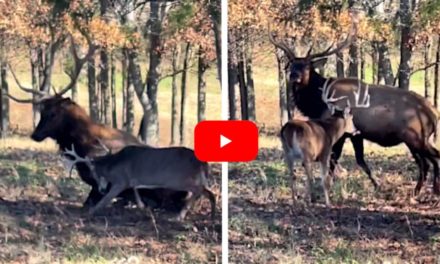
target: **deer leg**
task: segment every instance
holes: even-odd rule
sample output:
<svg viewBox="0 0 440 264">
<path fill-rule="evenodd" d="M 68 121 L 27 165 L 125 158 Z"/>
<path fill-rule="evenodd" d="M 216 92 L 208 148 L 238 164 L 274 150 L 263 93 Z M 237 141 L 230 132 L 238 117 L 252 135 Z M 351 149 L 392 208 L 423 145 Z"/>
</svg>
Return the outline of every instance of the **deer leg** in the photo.
<svg viewBox="0 0 440 264">
<path fill-rule="evenodd" d="M 114 198 L 125 189 L 122 185 L 112 185 L 111 189 L 110 190 L 95 206 L 90 209 L 89 210 L 89 214 L 92 215 L 97 211 L 101 209 L 111 202 L 110 201 Z"/>
<path fill-rule="evenodd" d="M 335 169 L 339 166 L 340 168 L 338 161 L 342 153 L 343 147 L 345 143 L 345 141 L 348 136 L 348 134 L 344 134 L 333 146 L 332 149 L 330 167 L 330 173 L 333 178 L 335 175 Z"/>
<path fill-rule="evenodd" d="M 216 200 L 215 196 L 212 191 L 205 187 L 203 190 L 203 195 L 209 199 L 210 200 L 211 208 L 211 218 L 213 222 L 215 220 L 216 208 Z"/>
<path fill-rule="evenodd" d="M 188 192 L 187 199 L 186 197 L 186 202 L 184 206 L 180 212 L 177 218 L 177 221 L 183 221 L 188 211 L 191 207 L 193 203 L 196 199 L 198 195 L 194 195 L 194 193 L 192 192 Z"/>
<path fill-rule="evenodd" d="M 354 136 L 352 137 L 351 138 L 352 144 L 354 148 L 356 160 L 358 165 L 361 167 L 368 176 L 373 185 L 376 190 L 379 188 L 379 185 L 372 175 L 370 168 L 369 168 L 364 159 L 364 153 L 363 138 L 360 136 Z"/>
<path fill-rule="evenodd" d="M 309 161 L 304 161 L 304 166 L 307 177 L 308 185 L 308 197 L 310 202 L 315 203 L 316 200 L 313 194 L 313 180 L 312 163 Z"/>
<path fill-rule="evenodd" d="M 428 144 L 426 152 L 427 156 L 425 157 L 432 162 L 433 168 L 433 191 L 435 194 L 440 195 L 440 191 L 439 172 L 440 152 L 434 147 L 432 145 Z"/>
<path fill-rule="evenodd" d="M 327 176 L 328 176 L 328 169 L 329 159 L 325 159 L 323 162 L 322 160 L 320 164 L 321 166 L 321 180 L 322 186 L 324 193 L 325 201 L 327 207 L 331 206 L 330 200 L 329 197 L 329 188 L 330 188 Z"/>
<path fill-rule="evenodd" d="M 88 196 L 83 204 L 83 208 L 86 209 L 91 207 L 97 204 L 103 197 L 103 196 L 99 191 L 97 186 L 92 186 L 92 188 Z"/>
</svg>

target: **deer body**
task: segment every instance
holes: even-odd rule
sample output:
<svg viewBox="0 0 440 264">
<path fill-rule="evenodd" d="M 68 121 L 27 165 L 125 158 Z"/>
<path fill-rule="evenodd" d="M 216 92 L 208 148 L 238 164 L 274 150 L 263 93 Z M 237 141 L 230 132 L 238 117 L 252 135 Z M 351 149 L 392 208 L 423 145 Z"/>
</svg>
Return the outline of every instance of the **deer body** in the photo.
<svg viewBox="0 0 440 264">
<path fill-rule="evenodd" d="M 301 160 L 307 174 L 309 193 L 309 197 L 312 202 L 314 201 L 312 187 L 313 178 L 312 167 L 312 162 L 319 162 L 321 167 L 321 178 L 324 191 L 325 201 L 327 205 L 331 205 L 328 193 L 329 185 L 327 178 L 329 167 L 330 156 L 332 151 L 332 147 L 336 141 L 340 139 L 345 132 L 346 126 L 346 121 L 340 112 L 334 116 L 321 120 L 293 120 L 285 124 L 281 131 L 281 137 L 286 163 L 292 178 L 292 196 L 295 201 L 296 197 L 295 184 L 296 176 L 295 178 L 293 167 L 296 160 Z"/>
<path fill-rule="evenodd" d="M 200 161 L 196 158 L 193 151 L 185 147 L 154 148 L 146 146 L 128 146 L 117 153 L 99 157 L 90 161 L 85 160 L 87 165 L 92 169 L 96 182 L 100 183 L 99 189 L 104 190 L 110 185 L 110 190 L 98 203 L 95 207 L 91 208 L 89 212 L 92 214 L 105 206 L 122 191 L 128 189 L 140 189 L 144 188 L 151 189 L 160 188 L 169 189 L 177 191 L 184 191 L 189 193 L 186 203 L 179 215 L 179 219 L 183 220 L 187 212 L 195 200 L 202 195 L 207 197 L 211 201 L 212 218 L 214 218 L 215 212 L 215 195 L 209 190 L 206 178 L 208 171 L 208 164 Z M 68 152 L 65 154 L 76 155 Z"/>
</svg>

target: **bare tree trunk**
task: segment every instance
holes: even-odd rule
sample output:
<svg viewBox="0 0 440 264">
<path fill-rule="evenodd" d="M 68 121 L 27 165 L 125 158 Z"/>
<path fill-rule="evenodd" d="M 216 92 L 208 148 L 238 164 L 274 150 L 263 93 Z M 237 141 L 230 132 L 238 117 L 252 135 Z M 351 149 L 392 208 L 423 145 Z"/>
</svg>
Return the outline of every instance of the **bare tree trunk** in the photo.
<svg viewBox="0 0 440 264">
<path fill-rule="evenodd" d="M 39 90 L 38 73 L 39 75 L 38 66 L 38 54 L 36 50 L 31 48 L 30 53 L 31 74 L 32 88 L 34 90 Z M 38 107 L 36 104 L 32 104 L 33 116 L 33 128 L 35 129 L 36 126 L 39 120 L 39 114 Z"/>
<path fill-rule="evenodd" d="M 244 52 L 245 57 L 246 73 L 247 93 L 248 103 L 247 101 L 248 107 L 248 119 L 252 121 L 256 121 L 256 113 L 255 96 L 255 92 L 253 76 L 253 62 L 252 58 L 253 54 L 253 48 L 252 43 L 250 39 L 250 34 L 248 33 L 247 39 L 245 42 L 245 54 Z"/>
<path fill-rule="evenodd" d="M 103 120 L 104 124 L 109 125 L 111 125 L 111 93 L 109 83 L 109 60 L 108 53 L 106 50 L 102 49 L 100 53 L 100 84 L 103 102 L 102 108 L 103 114 Z"/>
<path fill-rule="evenodd" d="M 393 86 L 394 84 L 394 75 L 393 75 L 391 63 L 389 49 L 388 44 L 385 42 L 379 42 L 378 45 L 378 84 L 383 79 L 386 85 L 388 85 Z"/>
<path fill-rule="evenodd" d="M 288 105 L 287 90 L 286 88 L 287 86 L 285 70 L 285 64 L 283 59 L 284 55 L 283 51 L 280 49 L 276 48 L 276 54 L 278 70 L 279 93 L 280 120 L 282 126 L 283 125 L 289 120 Z"/>
<path fill-rule="evenodd" d="M 115 76 L 116 71 L 113 56 L 113 54 L 111 54 L 110 59 L 110 84 L 111 98 L 112 122 L 113 128 L 117 128 L 117 114 L 116 95 Z"/>
<path fill-rule="evenodd" d="M 235 86 L 237 82 L 237 60 L 236 53 L 235 49 L 236 49 L 234 34 L 230 30 L 228 33 L 229 38 L 228 57 L 229 58 L 228 63 L 228 93 L 229 119 L 232 120 L 236 120 L 236 109 L 235 98 L 236 100 L 235 91 Z"/>
<path fill-rule="evenodd" d="M 180 139 L 179 141 L 180 145 L 184 145 L 186 140 L 186 123 L 185 116 L 187 93 L 187 80 L 188 66 L 191 50 L 191 45 L 192 44 L 188 43 L 186 45 L 183 63 L 183 69 L 181 83 L 181 95 L 180 124 L 179 129 Z"/>
<path fill-rule="evenodd" d="M 134 87 L 131 81 L 130 74 L 131 73 L 128 73 L 126 81 L 126 90 L 127 88 L 126 95 L 126 131 L 133 134 L 135 121 L 134 108 L 134 100 L 135 92 Z"/>
<path fill-rule="evenodd" d="M 178 128 L 180 127 L 179 122 L 179 115 L 178 111 L 179 107 L 178 93 L 177 82 L 177 76 L 176 74 L 178 70 L 178 66 L 180 50 L 178 46 L 176 45 L 177 46 L 173 48 L 172 65 L 173 72 L 172 79 L 172 102 L 171 109 L 172 107 L 171 116 L 171 145 L 176 145 L 179 140 L 179 132 Z"/>
<path fill-rule="evenodd" d="M 364 48 L 361 43 L 360 48 L 360 77 L 362 81 L 365 81 L 365 73 L 366 69 L 365 52 Z"/>
<path fill-rule="evenodd" d="M 96 78 L 95 61 L 95 57 L 91 56 L 87 64 L 87 74 L 88 82 L 89 104 L 89 108 L 90 116 L 93 121 L 98 122 L 99 120 L 99 101 L 98 94 L 96 90 Z"/>
<path fill-rule="evenodd" d="M 240 43 L 238 50 L 237 58 L 239 59 L 237 65 L 238 74 L 239 92 L 240 92 L 241 118 L 243 120 L 247 120 L 249 119 L 248 110 L 248 103 L 247 86 L 245 76 L 244 55 L 243 45 L 241 44 Z"/>
<path fill-rule="evenodd" d="M 412 53 L 411 51 L 412 47 L 411 40 L 411 30 L 412 22 L 410 4 L 410 0 L 400 0 L 400 14 L 401 30 L 400 53 L 400 59 L 399 74 L 398 78 L 399 82 L 399 88 L 405 90 L 409 90 L 411 68 L 410 63 Z"/>
<path fill-rule="evenodd" d="M 359 70 L 358 72 L 359 66 L 359 50 L 357 38 L 355 38 L 350 46 L 349 51 L 350 60 L 348 72 L 348 76 L 352 77 L 359 78 Z"/>
<path fill-rule="evenodd" d="M 424 94 L 425 98 L 429 100 L 431 96 L 430 94 L 431 92 L 431 70 L 430 68 L 426 68 L 424 71 L 424 83 L 425 89 Z M 427 65 L 429 64 L 431 59 L 430 56 L 431 43 L 431 39 L 427 39 L 429 40 L 425 43 L 424 60 L 425 65 Z"/>
<path fill-rule="evenodd" d="M 127 60 L 126 58 L 125 51 L 123 48 L 122 52 L 121 67 L 121 81 L 122 101 L 122 128 L 127 131 L 127 79 L 128 81 L 127 72 Z"/>
<path fill-rule="evenodd" d="M 220 84 L 221 86 L 221 64 L 222 66 L 221 57 L 221 5 L 221 1 L 219 0 L 214 0 L 209 2 L 209 12 L 213 25 L 214 38 L 215 42 L 216 53 L 217 73 Z"/>
<path fill-rule="evenodd" d="M 198 122 L 205 120 L 206 118 L 205 114 L 206 110 L 206 79 L 205 74 L 208 67 L 208 65 L 204 56 L 204 52 L 202 48 L 203 47 L 199 47 L 198 58 L 198 90 L 197 95 L 198 93 L 198 105 L 197 110 Z"/>
<path fill-rule="evenodd" d="M 372 45 L 371 59 L 372 61 L 372 82 L 373 84 L 377 84 L 379 83 L 378 68 L 378 44 L 373 42 Z"/>
<path fill-rule="evenodd" d="M 337 77 L 340 78 L 344 78 L 345 74 L 344 73 L 344 57 L 342 52 L 337 52 L 336 55 L 336 65 Z"/>
<path fill-rule="evenodd" d="M 143 128 L 140 134 L 143 141 L 148 144 L 157 145 L 159 140 L 159 117 L 157 101 L 157 93 L 160 75 L 160 66 L 162 58 L 162 41 L 161 37 L 162 29 L 162 24 L 166 11 L 167 4 L 164 2 L 151 1 L 150 4 L 150 18 L 147 22 L 147 27 L 150 26 L 150 36 L 149 34 L 150 46 L 148 52 L 150 61 L 149 62 L 149 71 L 148 69 L 146 84 L 148 100 L 146 101 L 142 98 L 140 98 L 143 106 L 144 113 L 142 122 L 144 122 Z"/>
<path fill-rule="evenodd" d="M 1 122 L 0 126 L 1 132 L 0 136 L 3 138 L 8 135 L 9 131 L 9 98 L 3 94 L 9 93 L 9 88 L 7 80 L 7 66 L 2 53 L 2 60 L 0 66 L 0 75 L 1 85 L 0 102 L 1 106 L 0 110 L 1 112 L 0 114 Z"/>
<path fill-rule="evenodd" d="M 434 97 L 433 99 L 435 108 L 439 109 L 438 108 L 438 102 L 439 90 L 440 72 L 440 68 L 438 63 L 435 65 L 435 69 L 434 88 Z M 440 61 L 440 35 L 438 35 L 437 38 L 436 60 L 436 62 L 438 62 Z"/>
</svg>

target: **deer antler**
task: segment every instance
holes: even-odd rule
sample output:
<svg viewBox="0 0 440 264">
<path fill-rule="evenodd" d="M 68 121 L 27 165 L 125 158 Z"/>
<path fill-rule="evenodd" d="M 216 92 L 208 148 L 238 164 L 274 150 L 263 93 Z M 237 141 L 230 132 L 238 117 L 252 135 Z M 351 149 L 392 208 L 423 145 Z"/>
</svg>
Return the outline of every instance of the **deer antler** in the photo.
<svg viewBox="0 0 440 264">
<path fill-rule="evenodd" d="M 72 144 L 72 150 L 66 149 L 63 154 L 64 156 L 69 155 L 74 159 L 66 161 L 66 165 L 68 168 L 70 178 L 72 171 L 75 164 L 82 162 L 86 163 L 92 171 L 93 167 L 92 169 L 91 159 L 88 157 L 83 158 L 78 155 L 75 150 L 74 144 Z"/>
</svg>

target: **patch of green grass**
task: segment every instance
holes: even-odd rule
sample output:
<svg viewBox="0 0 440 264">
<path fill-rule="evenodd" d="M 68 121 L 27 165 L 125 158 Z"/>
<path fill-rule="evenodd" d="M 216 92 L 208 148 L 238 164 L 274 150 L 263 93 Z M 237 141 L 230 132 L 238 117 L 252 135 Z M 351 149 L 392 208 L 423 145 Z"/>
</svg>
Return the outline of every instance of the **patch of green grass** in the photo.
<svg viewBox="0 0 440 264">
<path fill-rule="evenodd" d="M 6 166 L 9 168 L 9 172 L 2 179 L 7 185 L 11 185 L 23 187 L 37 187 L 35 186 L 43 187 L 47 185 L 50 180 L 46 174 L 44 173 L 44 169 L 40 165 L 33 161 L 28 161 L 24 162 L 20 162 L 15 164 L 10 164 Z"/>
</svg>

